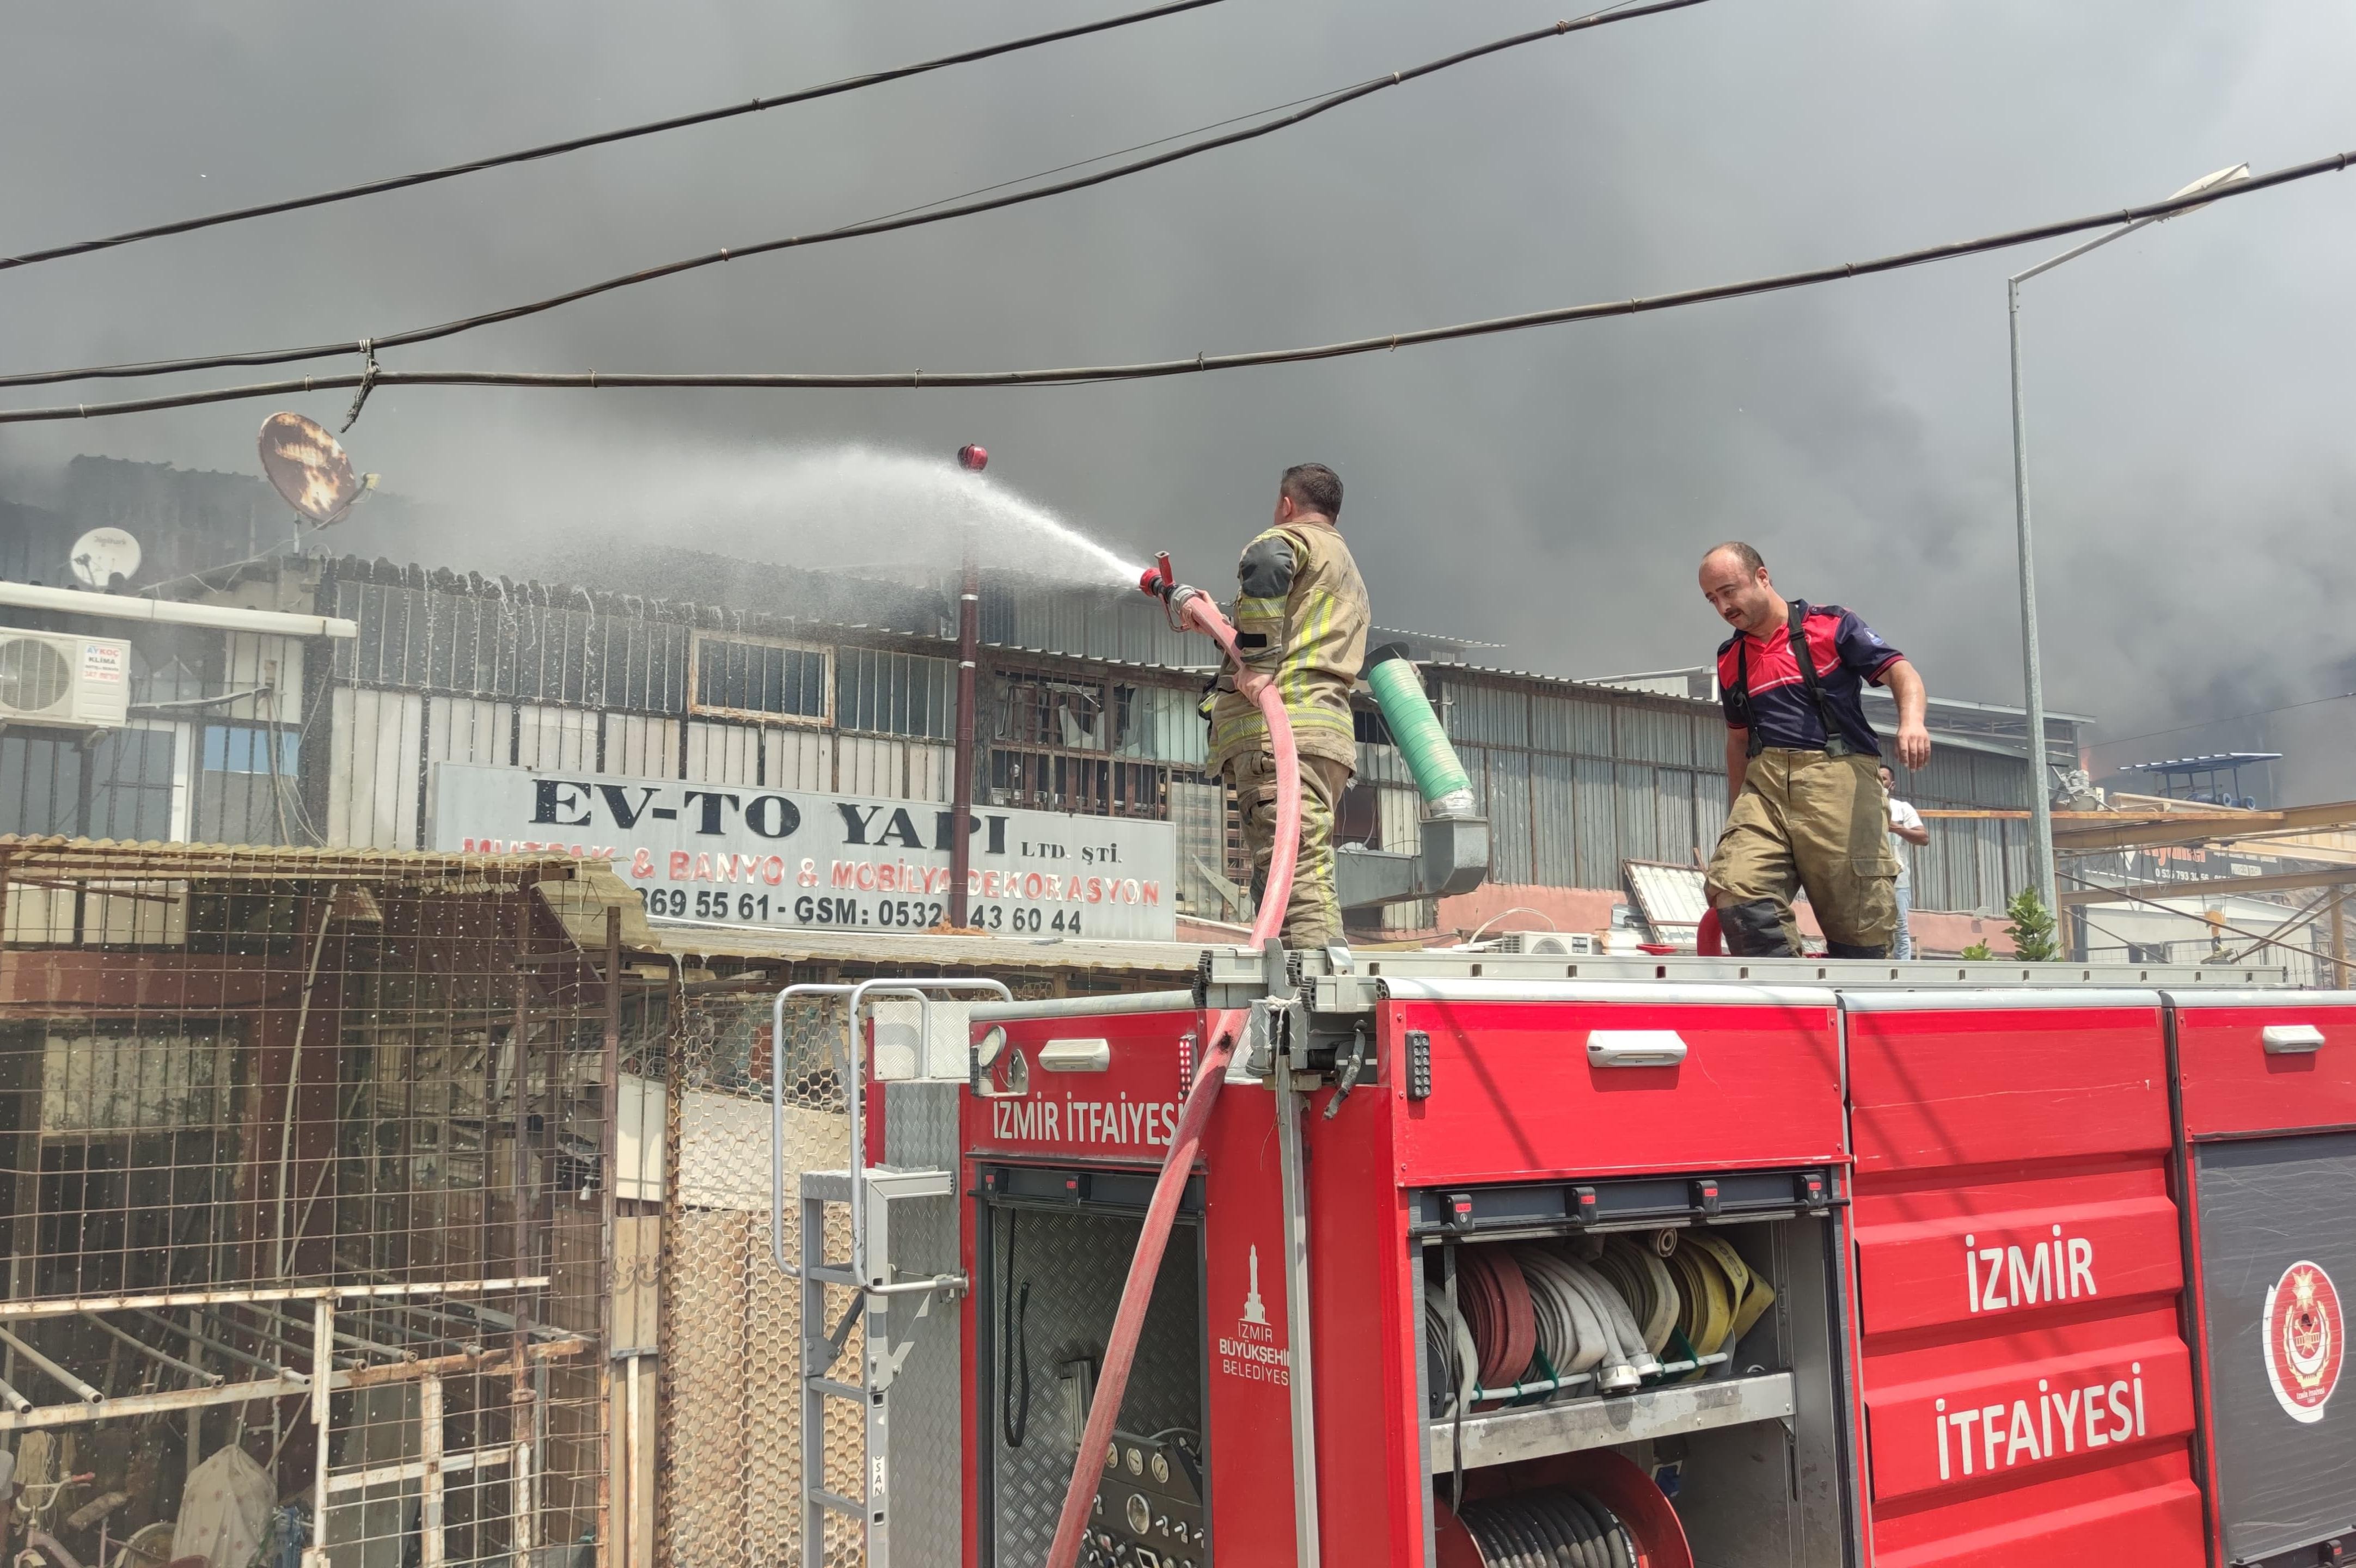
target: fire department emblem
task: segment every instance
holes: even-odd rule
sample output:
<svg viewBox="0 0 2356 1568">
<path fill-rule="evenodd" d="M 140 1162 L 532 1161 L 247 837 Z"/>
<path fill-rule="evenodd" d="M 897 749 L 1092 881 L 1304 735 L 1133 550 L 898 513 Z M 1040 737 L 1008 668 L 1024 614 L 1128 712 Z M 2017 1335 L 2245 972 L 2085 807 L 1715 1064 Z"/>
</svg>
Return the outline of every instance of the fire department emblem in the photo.
<svg viewBox="0 0 2356 1568">
<path fill-rule="evenodd" d="M 2264 1347 L 2269 1381 L 2276 1399 L 2294 1420 L 2309 1424 L 2320 1421 L 2341 1371 L 2345 1341 L 2345 1317 L 2335 1286 L 2321 1267 L 2309 1261 L 2293 1263 L 2268 1292 L 2263 1323 Z"/>
</svg>

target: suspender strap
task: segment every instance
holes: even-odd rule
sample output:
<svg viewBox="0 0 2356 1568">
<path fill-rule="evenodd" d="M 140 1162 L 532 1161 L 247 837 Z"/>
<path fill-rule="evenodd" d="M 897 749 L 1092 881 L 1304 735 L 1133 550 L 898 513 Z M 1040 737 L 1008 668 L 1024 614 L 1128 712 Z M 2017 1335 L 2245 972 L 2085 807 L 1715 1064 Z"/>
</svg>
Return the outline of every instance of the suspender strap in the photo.
<svg viewBox="0 0 2356 1568">
<path fill-rule="evenodd" d="M 1852 755 L 1855 750 L 1838 726 L 1825 696 L 1805 639 L 1804 622 L 1809 610 L 1804 601 L 1792 601 L 1788 607 L 1787 637 L 1805 690 L 1819 718 L 1826 738 L 1823 749 L 1828 756 Z M 1737 634 L 1738 681 L 1740 706 L 1747 721 L 1747 755 L 1756 758 L 1766 747 L 1751 705 L 1748 665 L 1748 637 L 1743 634 Z"/>
<path fill-rule="evenodd" d="M 1804 601 L 1791 603 L 1787 630 L 1790 645 L 1808 696 L 1817 713 L 1826 736 L 1825 751 L 1828 756 L 1838 757 L 1851 754 L 1854 750 L 1837 725 L 1819 683 L 1804 629 L 1808 608 Z"/>
<path fill-rule="evenodd" d="M 1738 656 L 1738 701 L 1744 718 L 1747 735 L 1746 756 L 1756 760 L 1765 750 L 1764 741 L 1751 698 L 1748 665 L 1748 635 L 1738 632 L 1736 639 Z"/>
</svg>

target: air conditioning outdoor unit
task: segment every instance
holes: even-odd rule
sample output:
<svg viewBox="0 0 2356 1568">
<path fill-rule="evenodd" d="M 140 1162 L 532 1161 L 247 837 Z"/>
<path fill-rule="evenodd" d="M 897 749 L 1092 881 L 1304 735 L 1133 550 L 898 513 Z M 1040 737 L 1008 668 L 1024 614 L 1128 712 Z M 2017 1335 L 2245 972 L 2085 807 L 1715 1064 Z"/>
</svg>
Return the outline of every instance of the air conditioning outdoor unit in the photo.
<svg viewBox="0 0 2356 1568">
<path fill-rule="evenodd" d="M 124 642 L 81 635 L 0 628 L 0 724 L 40 724 L 79 729 L 123 727 L 127 718 L 130 663 L 130 646 Z"/>
<path fill-rule="evenodd" d="M 1594 936 L 1586 933 L 1512 932 L 1502 934 L 1501 950 L 1505 953 L 1530 955 L 1572 956 L 1593 956 L 1598 953 Z"/>
</svg>

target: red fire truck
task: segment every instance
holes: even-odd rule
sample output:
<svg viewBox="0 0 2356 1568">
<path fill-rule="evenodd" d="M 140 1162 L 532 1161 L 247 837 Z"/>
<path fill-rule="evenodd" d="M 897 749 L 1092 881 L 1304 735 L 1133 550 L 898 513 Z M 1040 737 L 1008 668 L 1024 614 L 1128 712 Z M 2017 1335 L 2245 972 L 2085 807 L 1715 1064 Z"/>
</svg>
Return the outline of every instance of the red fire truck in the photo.
<svg viewBox="0 0 2356 1568">
<path fill-rule="evenodd" d="M 2356 1535 L 2356 1398 L 2339 1400 L 2356 1253 L 2356 993 L 2293 989 L 2280 969 L 1281 949 L 1272 930 L 1289 869 L 1284 831 L 1251 944 L 1205 950 L 1191 990 L 1018 1003 L 994 981 L 915 979 L 839 987 L 855 1044 L 844 1056 L 858 1169 L 799 1172 L 799 1254 L 777 1262 L 803 1281 L 805 1563 L 820 1568 L 847 1542 L 874 1568 L 1313 1568 L 1323 1563 L 1419 1568 L 1926 1568 L 1932 1564 L 2280 1564 L 2335 1562 Z M 1414 684 L 1390 671 L 1386 719 L 1427 741 L 1418 783 L 1437 810 L 1454 766 Z M 1462 819 L 1433 866 L 1394 869 L 1430 881 L 1485 862 L 1483 823 Z M 1224 622 L 1163 565 L 1143 585 L 1223 643 Z M 851 1481 L 819 1456 L 855 1407 L 862 1443 Z M 916 1019 L 887 1051 L 877 1019 L 892 1007 Z M 772 1170 L 782 1239 L 788 1171 Z"/>
<path fill-rule="evenodd" d="M 804 1177 L 806 1267 L 862 1292 L 865 1372 L 813 1378 L 812 1408 L 856 1398 L 867 1411 L 867 1495 L 813 1500 L 812 1543 L 829 1512 L 857 1514 L 872 1562 L 1032 1568 L 1046 1559 L 1151 1195 L 1216 1020 L 1250 1018 L 1179 1195 L 1107 1449 L 1091 1472 L 1083 1562 L 1153 1568 L 1294 1564 L 1840 1564 L 2331 1563 L 2356 1531 L 2356 1408 L 2338 1399 L 2356 1228 L 2356 994 L 2290 989 L 2275 970 L 1545 956 L 1442 952 L 1292 955 L 1287 996 L 1272 1005 L 1260 953 L 1212 950 L 1191 992 L 958 1006 L 966 1074 L 910 1072 L 862 1096 L 862 1175 Z M 857 1260 L 823 1257 L 824 1205 L 866 1187 Z M 805 1332 L 841 1349 L 849 1328 L 819 1313 Z"/>
</svg>

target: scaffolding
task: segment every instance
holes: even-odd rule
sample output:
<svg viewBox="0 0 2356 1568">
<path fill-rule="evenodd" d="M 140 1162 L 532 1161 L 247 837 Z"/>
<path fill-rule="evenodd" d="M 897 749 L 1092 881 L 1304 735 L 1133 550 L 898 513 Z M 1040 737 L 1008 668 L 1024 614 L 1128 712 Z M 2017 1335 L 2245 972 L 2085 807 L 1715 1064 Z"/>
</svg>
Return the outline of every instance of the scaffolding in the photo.
<svg viewBox="0 0 2356 1568">
<path fill-rule="evenodd" d="M 642 1560 L 613 1546 L 652 1529 L 636 1477 L 612 1463 L 616 1440 L 635 1458 L 636 1376 L 617 1381 L 609 1322 L 651 1344 L 652 1246 L 633 1228 L 653 1205 L 617 1192 L 619 1049 L 627 1012 L 618 909 L 605 912 L 602 945 L 581 938 L 579 868 L 566 860 L 0 838 L 0 1495 L 6 1561 L 145 1568 L 199 1555 L 214 1568 L 435 1568 L 473 1563 L 571 1568 Z M 616 1245 L 645 1263 L 623 1279 Z"/>
</svg>

